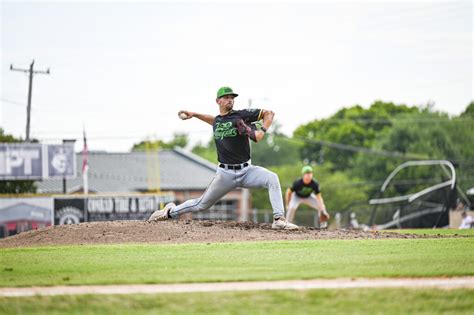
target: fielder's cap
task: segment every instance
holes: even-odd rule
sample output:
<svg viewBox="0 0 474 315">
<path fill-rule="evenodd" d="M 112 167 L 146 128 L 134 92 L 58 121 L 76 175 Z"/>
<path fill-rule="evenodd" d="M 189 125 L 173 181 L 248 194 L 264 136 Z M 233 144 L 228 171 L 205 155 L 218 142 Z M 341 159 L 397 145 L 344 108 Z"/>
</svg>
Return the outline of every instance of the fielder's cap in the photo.
<svg viewBox="0 0 474 315">
<path fill-rule="evenodd" d="M 239 96 L 237 95 L 239 94 L 234 93 L 232 89 L 229 87 L 222 87 L 218 90 L 217 94 L 217 98 L 219 98 L 226 95 L 233 95 L 235 97 Z"/>
<path fill-rule="evenodd" d="M 313 173 L 313 170 L 311 166 L 307 165 L 303 167 L 301 171 L 303 175 L 304 174 L 309 173 Z"/>
</svg>

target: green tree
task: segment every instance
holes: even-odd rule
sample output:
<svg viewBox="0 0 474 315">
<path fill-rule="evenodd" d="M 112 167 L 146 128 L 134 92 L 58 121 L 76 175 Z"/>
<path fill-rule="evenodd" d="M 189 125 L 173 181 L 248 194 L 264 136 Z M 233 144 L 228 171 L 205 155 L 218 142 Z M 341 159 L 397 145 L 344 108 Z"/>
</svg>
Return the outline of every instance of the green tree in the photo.
<svg viewBox="0 0 474 315">
<path fill-rule="evenodd" d="M 192 148 L 192 152 L 197 155 L 198 155 L 207 160 L 213 163 L 217 164 L 217 153 L 213 137 L 211 137 L 207 144 L 205 144 L 199 143 Z"/>
<path fill-rule="evenodd" d="M 36 193 L 37 189 L 36 185 L 35 185 L 34 181 L 24 180 L 8 180 L 6 181 L 0 181 L 0 194 L 11 194 L 32 193 Z M 0 142 L 7 143 L 18 143 L 23 141 L 16 138 L 11 135 L 5 134 L 3 128 L 0 128 Z"/>
<path fill-rule="evenodd" d="M 458 183 L 469 188 L 473 185 L 473 181 L 468 179 L 473 175 L 472 155 L 474 157 L 474 136 L 472 132 L 474 125 L 474 119 L 468 116 L 450 118 L 447 114 L 433 111 L 428 105 L 417 112 L 398 116 L 392 120 L 392 126 L 383 134 L 374 140 L 372 149 L 382 150 L 407 154 L 407 156 L 371 156 L 364 154 L 358 155 L 351 173 L 355 176 L 364 177 L 370 181 L 380 181 L 386 178 L 395 167 L 404 161 L 416 159 L 440 159 L 452 161 L 457 167 Z M 426 181 L 425 186 L 430 183 L 434 184 L 443 180 L 442 175 L 434 173 L 430 168 L 417 168 L 417 170 L 405 175 L 405 179 L 409 178 L 419 181 Z M 420 189 L 424 185 L 415 185 L 409 186 L 399 185 L 394 193 L 402 194 L 414 189 Z M 380 187 L 373 187 L 374 191 Z"/>
<path fill-rule="evenodd" d="M 384 134 L 392 125 L 393 118 L 403 114 L 417 112 L 419 108 L 376 101 L 371 105 L 369 109 L 365 109 L 358 105 L 348 108 L 344 108 L 340 110 L 330 118 L 321 120 L 315 120 L 296 129 L 293 136 L 306 144 L 301 148 L 301 158 L 310 161 L 318 161 L 322 163 L 329 160 L 333 166 L 333 170 L 338 171 L 350 170 L 353 166 L 357 154 L 357 150 L 349 151 L 350 150 L 342 151 L 336 148 L 325 146 L 321 141 L 364 148 L 370 148 L 377 137 Z"/>
<path fill-rule="evenodd" d="M 465 111 L 459 116 L 462 118 L 473 118 L 474 116 L 474 101 L 472 101 L 467 107 Z"/>
<path fill-rule="evenodd" d="M 268 167 L 279 175 L 283 192 L 300 174 L 300 168 L 305 163 L 317 163 L 315 176 L 320 182 L 329 211 L 339 211 L 354 201 L 365 201 L 379 190 L 384 179 L 401 163 L 408 160 L 435 159 L 444 159 L 452 161 L 456 166 L 458 183 L 464 189 L 474 187 L 474 163 L 472 159 L 474 155 L 474 102 L 471 102 L 459 117 L 449 117 L 446 113 L 433 111 L 432 103 L 422 107 L 412 107 L 386 102 L 376 101 L 367 109 L 357 106 L 342 109 L 327 119 L 312 121 L 297 128 L 292 137 L 287 137 L 275 131 L 273 135 L 268 134 L 262 143 L 252 144 L 253 163 Z M 405 183 L 401 182 L 391 188 L 394 195 L 406 193 L 444 180 L 444 173 L 434 168 L 421 168 L 414 170 L 409 170 L 401 174 L 402 180 L 411 179 L 415 181 Z M 258 209 L 271 209 L 266 189 L 252 190 L 253 206 Z M 217 163 L 214 142 L 212 138 L 207 145 L 197 145 L 192 151 Z M 352 150 L 343 150 L 339 147 L 328 147 L 327 142 L 351 146 Z"/>
<path fill-rule="evenodd" d="M 273 122 L 273 132 L 267 133 L 263 140 L 257 143 L 251 142 L 252 156 L 252 163 L 266 167 L 298 163 L 300 159 L 300 154 L 299 154 L 302 144 L 284 135 L 280 130 L 281 126 L 278 122 Z"/>
</svg>

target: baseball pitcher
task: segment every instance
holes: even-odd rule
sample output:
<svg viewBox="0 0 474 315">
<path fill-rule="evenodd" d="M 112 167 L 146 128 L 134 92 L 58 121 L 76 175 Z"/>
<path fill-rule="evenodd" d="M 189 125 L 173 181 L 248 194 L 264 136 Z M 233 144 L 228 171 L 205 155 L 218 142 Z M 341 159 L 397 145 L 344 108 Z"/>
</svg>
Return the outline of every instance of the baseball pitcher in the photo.
<svg viewBox="0 0 474 315">
<path fill-rule="evenodd" d="M 274 220 L 272 225 L 273 229 L 293 230 L 299 227 L 289 222 L 285 218 L 283 201 L 279 179 L 276 174 L 262 167 L 251 164 L 251 155 L 249 139 L 255 142 L 261 141 L 264 137 L 267 130 L 273 122 L 274 113 L 270 110 L 256 109 L 234 110 L 234 99 L 238 96 L 230 87 L 223 87 L 218 90 L 216 102 L 219 107 L 220 114 L 216 116 L 203 114 L 182 110 L 178 113 L 179 117 L 184 120 L 195 118 L 212 125 L 219 163 L 214 177 L 204 193 L 200 198 L 189 200 L 177 206 L 173 203 L 169 203 L 161 210 L 157 210 L 150 216 L 149 221 L 160 221 L 175 218 L 184 213 L 195 212 L 208 209 L 229 192 L 237 187 L 248 188 L 257 188 L 264 187 L 268 189 L 270 201 L 273 209 Z M 252 123 L 263 119 L 263 127 L 257 130 Z"/>
<path fill-rule="evenodd" d="M 302 168 L 302 177 L 294 182 L 292 186 L 288 188 L 285 195 L 287 212 L 287 221 L 293 222 L 296 211 L 299 205 L 303 203 L 317 210 L 318 212 L 320 223 L 320 228 L 327 228 L 330 216 L 327 211 L 322 196 L 319 185 L 320 184 L 313 179 L 313 171 L 311 166 L 307 165 Z"/>
</svg>

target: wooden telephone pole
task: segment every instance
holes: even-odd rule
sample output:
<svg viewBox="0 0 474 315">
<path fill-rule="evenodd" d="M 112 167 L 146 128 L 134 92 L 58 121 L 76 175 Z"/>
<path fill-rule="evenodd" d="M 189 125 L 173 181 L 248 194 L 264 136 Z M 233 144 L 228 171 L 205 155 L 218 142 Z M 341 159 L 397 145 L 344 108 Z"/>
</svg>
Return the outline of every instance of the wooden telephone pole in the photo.
<svg viewBox="0 0 474 315">
<path fill-rule="evenodd" d="M 33 70 L 34 64 L 34 59 L 31 64 L 29 69 L 24 69 L 14 68 L 12 64 L 10 66 L 10 70 L 13 71 L 18 71 L 22 72 L 29 73 L 29 81 L 28 96 L 27 113 L 26 134 L 26 142 L 30 142 L 30 125 L 31 105 L 32 93 L 33 75 L 36 74 L 50 74 L 50 72 L 49 68 L 45 71 L 37 71 Z"/>
</svg>

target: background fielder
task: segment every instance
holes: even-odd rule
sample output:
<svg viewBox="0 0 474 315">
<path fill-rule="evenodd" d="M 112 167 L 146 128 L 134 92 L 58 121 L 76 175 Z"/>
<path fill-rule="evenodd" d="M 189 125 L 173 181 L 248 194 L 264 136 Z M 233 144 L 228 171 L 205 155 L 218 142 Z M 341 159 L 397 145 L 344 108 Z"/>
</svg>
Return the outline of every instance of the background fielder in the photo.
<svg viewBox="0 0 474 315">
<path fill-rule="evenodd" d="M 214 177 L 204 193 L 200 198 L 188 200 L 178 206 L 172 203 L 166 205 L 164 209 L 155 211 L 148 220 L 166 220 L 170 218 L 175 218 L 182 214 L 208 209 L 230 191 L 238 187 L 247 188 L 257 188 L 264 187 L 268 189 L 270 201 L 273 209 L 274 221 L 271 228 L 278 229 L 299 229 L 296 225 L 288 222 L 285 218 L 283 201 L 279 179 L 276 174 L 262 167 L 252 165 L 250 159 L 250 150 L 249 137 L 253 142 L 258 142 L 263 139 L 267 128 L 272 124 L 274 113 L 268 110 L 258 109 L 233 110 L 234 100 L 238 95 L 230 87 L 223 87 L 218 90 L 216 102 L 219 106 L 220 115 L 214 116 L 187 111 L 182 111 L 178 113 L 181 119 L 189 119 L 195 117 L 213 126 L 213 130 L 219 163 Z M 259 131 L 252 127 L 251 123 L 261 120 L 263 118 L 263 126 Z"/>
<path fill-rule="evenodd" d="M 298 207 L 301 203 L 305 204 L 319 211 L 318 212 L 320 224 L 320 228 L 327 228 L 327 221 L 329 220 L 330 216 L 327 211 L 322 196 L 318 182 L 313 179 L 313 171 L 311 166 L 304 166 L 302 169 L 302 177 L 294 182 L 292 186 L 288 188 L 285 195 L 287 212 L 287 220 L 290 222 L 294 222 L 295 213 Z"/>
</svg>

